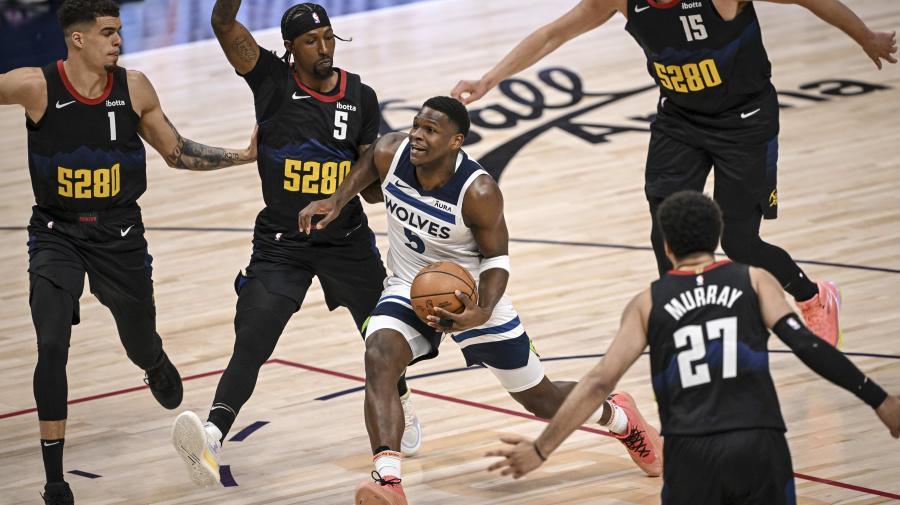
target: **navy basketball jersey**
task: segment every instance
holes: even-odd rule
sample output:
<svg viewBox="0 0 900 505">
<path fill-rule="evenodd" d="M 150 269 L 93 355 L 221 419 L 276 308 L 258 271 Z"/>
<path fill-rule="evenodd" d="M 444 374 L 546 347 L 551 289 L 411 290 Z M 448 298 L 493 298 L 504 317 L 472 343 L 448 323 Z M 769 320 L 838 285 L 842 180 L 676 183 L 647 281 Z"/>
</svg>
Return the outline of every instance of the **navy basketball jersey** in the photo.
<svg viewBox="0 0 900 505">
<path fill-rule="evenodd" d="M 771 67 L 762 40 L 758 19 L 751 1 L 730 22 L 722 19 L 711 0 L 676 0 L 663 4 L 653 0 L 628 0 L 628 19 L 626 29 L 644 50 L 647 60 L 648 71 L 657 83 L 664 98 L 679 107 L 706 114 L 718 114 L 746 103 L 770 88 Z"/>
<path fill-rule="evenodd" d="M 707 267 L 700 273 L 673 270 L 651 285 L 652 306 L 648 326 L 652 380 L 658 404 L 663 435 L 703 435 L 740 429 L 767 428 L 785 430 L 775 389 L 769 370 L 767 344 L 769 333 L 761 317 L 758 297 L 751 284 L 748 266 L 726 260 Z"/>
<path fill-rule="evenodd" d="M 80 213 L 100 211 L 134 204 L 146 189 L 146 151 L 137 131 L 140 118 L 133 108 L 128 89 L 126 69 L 118 67 L 108 75 L 108 83 L 103 93 L 95 99 L 85 98 L 76 91 L 67 78 L 62 60 L 42 68 L 47 85 L 48 99 L 47 108 L 42 118 L 36 124 L 27 117 L 29 167 L 34 196 L 38 206 L 46 209 Z"/>
<path fill-rule="evenodd" d="M 289 232 L 298 230 L 298 213 L 312 201 L 327 198 L 335 192 L 359 156 L 358 146 L 373 143 L 377 134 L 364 133 L 363 118 L 362 84 L 359 76 L 336 68 L 339 78 L 336 89 L 332 94 L 324 95 L 307 88 L 301 83 L 295 72 L 269 51 L 261 50 L 260 59 L 254 69 L 245 77 L 255 94 L 259 126 L 257 163 L 266 207 L 261 213 L 257 223 L 274 231 Z M 342 210 L 341 214 L 324 229 L 311 232 L 318 239 L 330 240 L 342 238 L 362 223 L 362 206 L 358 197 L 354 197 Z"/>
</svg>

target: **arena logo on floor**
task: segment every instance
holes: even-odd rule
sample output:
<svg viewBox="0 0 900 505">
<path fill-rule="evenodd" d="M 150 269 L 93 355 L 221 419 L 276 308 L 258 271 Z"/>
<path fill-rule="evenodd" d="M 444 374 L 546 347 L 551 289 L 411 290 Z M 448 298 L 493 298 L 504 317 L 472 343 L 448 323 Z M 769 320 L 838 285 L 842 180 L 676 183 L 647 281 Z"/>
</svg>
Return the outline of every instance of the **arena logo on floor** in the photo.
<svg viewBox="0 0 900 505">
<path fill-rule="evenodd" d="M 466 142 L 466 147 L 487 142 L 486 138 L 495 136 L 488 133 L 509 130 L 518 130 L 515 136 L 497 141 L 495 146 L 490 146 L 476 159 L 497 181 L 514 156 L 541 135 L 551 130 L 558 129 L 593 144 L 609 143 L 614 136 L 630 133 L 647 133 L 656 113 L 623 117 L 621 121 L 603 122 L 579 120 L 582 116 L 640 94 L 655 92 L 657 86 L 653 84 L 623 91 L 597 92 L 585 91 L 581 76 L 569 69 L 555 67 L 540 71 L 537 76 L 538 83 L 519 78 L 506 79 L 496 88 L 505 98 L 497 103 L 479 101 L 469 106 L 472 128 Z M 824 102 L 840 97 L 852 97 L 892 88 L 882 85 L 844 79 L 827 79 L 799 85 L 799 90 L 779 90 L 781 109 Z M 386 99 L 380 103 L 382 114 L 381 134 L 393 131 L 405 132 L 410 128 L 412 116 L 407 111 L 417 112 L 421 104 L 415 104 L 403 99 Z M 388 122 L 396 118 L 396 123 Z"/>
</svg>

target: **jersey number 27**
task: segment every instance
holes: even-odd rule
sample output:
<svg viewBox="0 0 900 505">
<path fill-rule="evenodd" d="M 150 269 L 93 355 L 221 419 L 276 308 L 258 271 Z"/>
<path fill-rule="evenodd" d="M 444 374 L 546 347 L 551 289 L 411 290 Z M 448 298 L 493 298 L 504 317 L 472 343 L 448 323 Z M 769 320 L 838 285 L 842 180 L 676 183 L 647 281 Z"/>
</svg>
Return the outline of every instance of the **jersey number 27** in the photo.
<svg viewBox="0 0 900 505">
<path fill-rule="evenodd" d="M 728 317 L 708 321 L 704 326 L 699 325 L 691 325 L 680 328 L 673 335 L 676 349 L 688 347 L 677 354 L 677 361 L 683 389 L 711 382 L 711 378 L 708 363 L 694 363 L 706 357 L 709 362 L 711 357 L 707 356 L 707 351 L 704 338 L 704 327 L 709 340 L 722 339 L 722 352 L 721 363 L 723 379 L 737 377 L 737 317 Z"/>
</svg>

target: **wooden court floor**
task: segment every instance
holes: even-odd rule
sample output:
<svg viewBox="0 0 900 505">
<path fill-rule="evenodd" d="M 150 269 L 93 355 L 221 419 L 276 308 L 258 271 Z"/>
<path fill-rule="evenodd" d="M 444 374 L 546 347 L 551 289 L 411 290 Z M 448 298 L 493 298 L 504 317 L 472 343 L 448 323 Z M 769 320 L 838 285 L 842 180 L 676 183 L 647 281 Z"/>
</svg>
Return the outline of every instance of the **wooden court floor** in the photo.
<svg viewBox="0 0 900 505">
<path fill-rule="evenodd" d="M 287 329 L 232 432 L 244 440 L 226 442 L 221 457 L 234 485 L 208 490 L 193 487 L 168 439 L 173 418 L 184 408 L 205 416 L 233 343 L 234 276 L 249 260 L 252 221 L 263 204 L 254 165 L 210 173 L 189 173 L 168 169 L 157 154 L 148 154 L 149 190 L 141 200 L 154 267 L 159 333 L 185 380 L 185 399 L 179 411 L 162 410 L 142 386 L 142 374 L 124 355 L 110 314 L 91 296 L 82 297 L 82 323 L 74 328 L 68 368 L 70 408 L 64 465 L 79 504 L 350 504 L 355 485 L 369 478 L 371 459 L 362 413 L 363 346 L 346 311 L 328 312 L 317 283 Z M 479 140 L 467 152 L 499 171 L 511 236 L 512 278 L 508 289 L 552 379 L 576 380 L 606 351 L 626 301 L 656 277 L 641 181 L 649 116 L 656 101 L 640 50 L 624 30 L 621 16 L 581 37 L 522 74 L 506 95 L 496 90 L 471 107 Z M 783 105 L 779 176 L 780 218 L 763 224 L 763 237 L 789 250 L 813 278 L 837 281 L 843 292 L 844 350 L 856 364 L 890 391 L 900 392 L 900 199 L 900 66 L 878 71 L 854 42 L 798 6 L 757 5 Z M 489 474 L 483 452 L 498 445 L 499 434 L 537 435 L 546 424 L 526 416 L 485 369 L 463 369 L 461 353 L 448 341 L 438 359 L 411 368 L 410 382 L 426 439 L 419 455 L 404 461 L 403 483 L 412 504 L 657 504 L 663 481 L 643 476 L 616 440 L 588 431 L 575 433 L 541 469 L 520 482 Z M 448 93 L 459 78 L 478 78 L 528 32 L 551 20 L 575 2 L 443 0 L 333 19 L 336 30 L 355 39 L 338 45 L 335 64 L 361 74 L 387 105 L 384 115 L 390 129 L 407 129 L 414 111 L 427 97 Z M 900 500 L 900 447 L 869 409 L 850 394 L 822 380 L 790 354 L 773 351 L 770 362 L 787 424 L 799 504 L 877 504 Z M 26 227 L 33 201 L 27 169 L 22 109 L 0 106 L 0 492 L 0 504 L 37 503 L 44 479 L 31 384 L 37 349 L 28 306 Z M 121 64 L 144 72 L 156 86 L 166 114 L 185 136 L 210 145 L 245 146 L 253 125 L 252 94 L 230 68 L 214 40 L 129 55 Z M 846 0 L 873 29 L 890 30 L 900 27 L 900 8 L 892 0 Z M 658 423 L 645 357 L 622 380 L 651 423 Z M 384 209 L 372 205 L 366 208 L 383 254 L 386 248 Z M 263 47 L 281 46 L 277 29 L 254 33 Z M 773 338 L 772 350 L 786 348 Z"/>
</svg>

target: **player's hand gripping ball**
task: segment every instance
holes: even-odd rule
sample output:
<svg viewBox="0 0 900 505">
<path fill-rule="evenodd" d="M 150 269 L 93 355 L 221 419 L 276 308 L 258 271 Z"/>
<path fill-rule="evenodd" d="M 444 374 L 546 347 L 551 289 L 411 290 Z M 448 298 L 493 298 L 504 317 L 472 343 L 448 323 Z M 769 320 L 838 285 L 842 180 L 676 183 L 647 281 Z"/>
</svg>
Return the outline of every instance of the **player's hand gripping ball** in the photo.
<svg viewBox="0 0 900 505">
<path fill-rule="evenodd" d="M 470 297 L 473 302 L 477 302 L 477 293 L 475 281 L 471 274 L 464 268 L 453 262 L 442 261 L 433 263 L 423 268 L 416 276 L 412 284 L 410 294 L 411 304 L 417 316 L 423 321 L 427 323 L 427 316 L 436 315 L 433 308 L 438 307 L 449 312 L 457 314 L 461 313 L 465 307 L 455 294 L 456 289 Z"/>
</svg>

